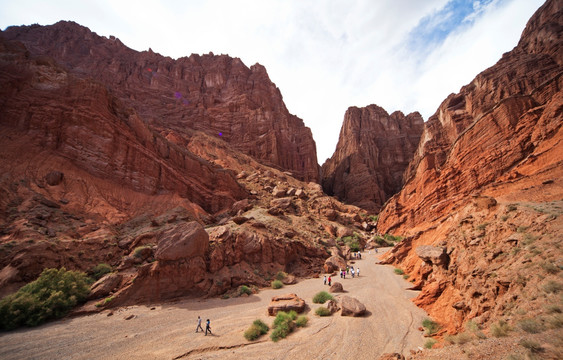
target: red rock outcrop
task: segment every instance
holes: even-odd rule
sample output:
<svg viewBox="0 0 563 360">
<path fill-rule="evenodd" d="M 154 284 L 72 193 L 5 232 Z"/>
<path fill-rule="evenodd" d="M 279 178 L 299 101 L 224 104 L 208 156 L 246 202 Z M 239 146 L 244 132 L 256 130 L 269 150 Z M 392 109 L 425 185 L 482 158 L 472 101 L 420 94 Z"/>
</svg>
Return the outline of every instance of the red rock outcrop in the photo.
<svg viewBox="0 0 563 360">
<path fill-rule="evenodd" d="M 454 208 L 458 202 L 473 192 L 506 176 L 519 177 L 516 168 L 539 157 L 550 157 L 546 160 L 552 165 L 561 161 L 560 154 L 547 154 L 541 145 L 561 136 L 562 115 L 561 110 L 562 94 L 561 75 L 563 60 L 561 48 L 561 4 L 556 1 L 548 1 L 529 22 L 518 45 L 511 52 L 504 54 L 497 64 L 479 74 L 470 84 L 463 87 L 459 93 L 450 95 L 425 125 L 419 146 L 405 174 L 405 185 L 401 192 L 392 198 L 381 214 L 378 226 L 379 232 L 401 232 L 423 222 L 430 222 Z M 543 162 L 538 164 L 538 171 L 548 165 Z"/>
<path fill-rule="evenodd" d="M 384 263 L 393 263 L 410 275 L 409 280 L 421 292 L 414 302 L 422 307 L 450 333 L 462 330 L 464 322 L 471 318 L 482 327 L 508 315 L 513 322 L 542 315 L 546 304 L 542 296 L 550 292 L 546 285 L 557 281 L 557 270 L 552 266 L 563 255 L 557 240 L 562 236 L 561 201 L 563 194 L 563 40 L 563 6 L 561 2 L 548 0 L 529 21 L 519 43 L 511 52 L 504 54 L 497 64 L 481 73 L 458 93 L 450 95 L 426 124 L 418 150 L 406 173 L 406 183 L 401 192 L 391 198 L 380 214 L 377 228 L 381 233 L 392 232 L 408 235 L 384 259 Z M 539 292 L 540 296 L 527 297 Z"/>
<path fill-rule="evenodd" d="M 341 201 L 359 206 L 371 211 L 378 211 L 385 201 L 400 190 L 403 184 L 403 173 L 412 159 L 421 135 L 423 127 L 423 120 L 420 114 L 415 112 L 406 116 L 400 112 L 395 112 L 390 115 L 383 109 L 375 105 L 370 105 L 364 108 L 350 107 L 346 112 L 335 153 L 322 165 L 322 183 L 324 191 L 328 194 L 337 196 Z"/>
<path fill-rule="evenodd" d="M 62 21 L 50 26 L 33 26 L 10 27 L 2 33 L 3 38 L 21 41 L 33 55 L 52 57 L 74 75 L 91 77 L 109 87 L 115 96 L 138 113 L 139 117 L 158 128 L 163 136 L 167 136 L 172 132 L 189 139 L 192 130 L 199 130 L 220 138 L 265 164 L 292 172 L 296 178 L 306 181 L 319 181 L 319 169 L 316 156 L 316 147 L 310 129 L 305 127 L 302 120 L 290 114 L 284 104 L 279 89 L 271 82 L 265 68 L 257 63 L 249 68 L 239 59 L 223 55 L 193 55 L 175 60 L 150 51 L 138 52 L 128 48 L 117 39 L 101 37 L 76 23 Z"/>
</svg>

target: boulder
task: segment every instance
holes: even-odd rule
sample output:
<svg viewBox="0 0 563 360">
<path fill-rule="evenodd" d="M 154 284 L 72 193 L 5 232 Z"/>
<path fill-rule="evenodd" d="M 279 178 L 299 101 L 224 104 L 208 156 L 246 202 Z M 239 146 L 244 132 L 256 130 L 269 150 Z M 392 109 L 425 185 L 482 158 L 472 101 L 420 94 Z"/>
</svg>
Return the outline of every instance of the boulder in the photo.
<svg viewBox="0 0 563 360">
<path fill-rule="evenodd" d="M 415 251 L 417 256 L 425 262 L 429 264 L 447 267 L 449 261 L 449 257 L 446 252 L 446 248 L 442 247 L 438 247 L 429 245 L 423 245 L 416 247 Z"/>
<path fill-rule="evenodd" d="M 90 293 L 88 296 L 88 300 L 96 299 L 108 296 L 111 292 L 115 290 L 120 284 L 122 279 L 122 275 L 115 273 L 111 273 L 104 276 L 94 283 L 91 287 Z"/>
<path fill-rule="evenodd" d="M 331 273 L 340 269 L 345 269 L 346 267 L 346 262 L 342 257 L 335 255 L 333 255 L 326 260 L 324 265 L 324 269 L 325 273 Z"/>
<path fill-rule="evenodd" d="M 340 305 L 342 309 L 341 316 L 351 316 L 356 317 L 364 315 L 366 311 L 366 306 L 356 299 L 348 296 L 342 296 Z"/>
<path fill-rule="evenodd" d="M 203 256 L 209 247 L 209 236 L 202 226 L 196 222 L 180 223 L 172 228 L 163 232 L 159 236 L 156 257 L 157 260 L 177 260 L 183 258 L 192 258 L 198 256 Z"/>
<path fill-rule="evenodd" d="M 296 279 L 294 275 L 289 274 L 281 280 L 284 285 L 291 285 L 297 283 Z"/>
<path fill-rule="evenodd" d="M 342 284 L 338 282 L 334 282 L 331 286 L 329 290 L 332 293 L 340 293 L 344 292 L 344 290 Z"/>
<path fill-rule="evenodd" d="M 288 189 L 286 193 L 288 197 L 289 196 L 294 196 L 296 194 L 296 190 L 295 188 L 291 188 L 289 189 Z"/>
<path fill-rule="evenodd" d="M 64 178 L 64 173 L 63 173 L 59 171 L 50 171 L 45 177 L 45 179 L 48 185 L 53 186 L 59 185 L 63 180 Z"/>
<path fill-rule="evenodd" d="M 270 316 L 274 316 L 280 311 L 288 312 L 293 310 L 299 313 L 303 312 L 305 308 L 305 301 L 297 296 L 296 294 L 292 293 L 273 297 L 268 307 L 268 313 Z"/>
<path fill-rule="evenodd" d="M 244 199 L 234 203 L 230 211 L 230 214 L 234 216 L 235 215 L 239 213 L 239 211 L 245 212 L 246 211 L 250 210 L 253 206 L 250 204 L 248 199 Z"/>
<path fill-rule="evenodd" d="M 286 189 L 284 189 L 278 186 L 276 186 L 272 191 L 272 195 L 275 197 L 280 198 L 286 196 Z"/>
<path fill-rule="evenodd" d="M 353 232 L 351 229 L 341 226 L 343 227 L 338 227 L 337 232 L 337 236 L 341 238 L 349 236 L 353 236 Z"/>
<path fill-rule="evenodd" d="M 270 202 L 270 206 L 273 207 L 281 209 L 285 209 L 289 208 L 292 204 L 292 199 L 289 197 L 282 197 L 284 198 L 275 199 Z"/>
<path fill-rule="evenodd" d="M 340 310 L 337 300 L 333 299 L 330 299 L 325 305 L 328 310 L 333 314 Z"/>
<path fill-rule="evenodd" d="M 326 209 L 326 208 L 321 210 L 321 215 L 330 221 L 335 221 L 338 217 L 338 212 L 332 209 Z"/>
<path fill-rule="evenodd" d="M 295 196 L 301 199 L 303 199 L 307 197 L 307 196 L 306 192 L 302 189 L 297 189 L 295 193 Z"/>
<path fill-rule="evenodd" d="M 238 225 L 240 225 L 250 220 L 250 218 L 243 216 L 236 216 L 231 219 L 231 220 Z"/>
</svg>

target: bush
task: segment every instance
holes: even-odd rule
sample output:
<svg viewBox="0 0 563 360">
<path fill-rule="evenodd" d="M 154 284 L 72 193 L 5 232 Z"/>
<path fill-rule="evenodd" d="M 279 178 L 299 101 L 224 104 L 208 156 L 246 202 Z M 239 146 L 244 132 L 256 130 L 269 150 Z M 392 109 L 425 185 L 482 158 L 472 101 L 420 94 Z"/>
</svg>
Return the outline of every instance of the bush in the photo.
<svg viewBox="0 0 563 360">
<path fill-rule="evenodd" d="M 519 344 L 529 350 L 533 353 L 538 353 L 543 351 L 543 349 L 540 344 L 532 340 L 527 339 L 523 339 L 521 340 L 520 340 Z"/>
<path fill-rule="evenodd" d="M 327 308 L 323 306 L 321 306 L 315 310 L 316 315 L 321 316 L 328 316 L 332 315 L 331 311 Z"/>
<path fill-rule="evenodd" d="M 541 264 L 542 269 L 548 273 L 551 274 L 556 274 L 560 271 L 559 267 L 554 264 L 551 262 L 545 262 Z"/>
<path fill-rule="evenodd" d="M 437 341 L 433 339 L 430 339 L 425 342 L 424 347 L 427 349 L 432 349 L 433 346 Z"/>
<path fill-rule="evenodd" d="M 273 289 L 279 289 L 283 287 L 283 285 L 282 281 L 278 280 L 273 280 L 275 281 L 272 281 L 271 285 Z"/>
<path fill-rule="evenodd" d="M 137 258 L 141 258 L 142 256 L 142 251 L 147 248 L 152 248 L 151 246 L 147 245 L 143 245 L 134 249 L 133 254 L 133 256 Z"/>
<path fill-rule="evenodd" d="M 239 296 L 240 296 L 244 294 L 250 295 L 252 294 L 252 290 L 247 286 L 245 285 L 241 285 L 239 289 Z"/>
<path fill-rule="evenodd" d="M 275 279 L 277 280 L 281 280 L 280 281 L 286 278 L 287 277 L 287 273 L 283 272 L 284 271 L 280 271 L 275 275 Z"/>
<path fill-rule="evenodd" d="M 405 272 L 401 269 L 397 268 L 394 269 L 395 274 L 399 275 L 403 275 L 404 273 Z"/>
<path fill-rule="evenodd" d="M 279 311 L 277 314 L 273 324 L 274 329 L 270 336 L 273 341 L 276 342 L 282 338 L 284 338 L 291 332 L 292 332 L 295 325 L 293 321 L 297 317 L 297 313 L 295 311 L 291 311 L 288 313 L 282 312 L 284 311 Z"/>
<path fill-rule="evenodd" d="M 508 324 L 504 321 L 500 320 L 496 323 L 492 324 L 490 330 L 492 335 L 496 337 L 503 337 L 508 336 L 508 333 L 512 330 Z"/>
<path fill-rule="evenodd" d="M 428 318 L 426 318 L 422 321 L 422 325 L 426 330 L 427 335 L 432 335 L 436 333 L 440 328 L 440 325 L 434 321 Z"/>
<path fill-rule="evenodd" d="M 108 273 L 112 272 L 112 268 L 109 264 L 101 263 L 97 265 L 91 270 L 91 276 L 96 280 L 98 280 Z"/>
<path fill-rule="evenodd" d="M 551 280 L 543 286 L 543 290 L 547 293 L 557 293 L 563 289 L 563 285 L 555 281 Z"/>
<path fill-rule="evenodd" d="M 307 325 L 308 321 L 308 317 L 304 315 L 298 316 L 295 322 L 297 327 L 305 327 Z"/>
<path fill-rule="evenodd" d="M 45 269 L 41 274 L 38 279 L 26 285 L 14 294 L 7 296 L 0 301 L 0 329 L 10 330 L 22 326 L 36 326 L 50 319 L 59 318 L 67 314 L 69 310 L 86 299 L 90 291 L 91 279 L 81 272 L 68 271 L 64 268 L 59 269 Z"/>
<path fill-rule="evenodd" d="M 472 320 L 469 320 L 466 324 L 466 329 L 478 338 L 483 339 L 487 338 L 486 337 L 486 335 L 482 332 L 480 327 L 477 323 Z"/>
<path fill-rule="evenodd" d="M 334 299 L 333 298 L 333 296 L 329 294 L 329 293 L 325 291 L 322 291 L 318 293 L 313 297 L 313 303 L 322 304 L 324 304 L 326 301 Z"/>
<path fill-rule="evenodd" d="M 540 322 L 533 319 L 524 319 L 519 322 L 518 325 L 521 329 L 529 333 L 530 333 L 534 334 L 542 332 L 545 330 L 545 326 L 541 323 Z"/>
<path fill-rule="evenodd" d="M 547 318 L 547 321 L 551 328 L 556 329 L 558 329 L 563 327 L 563 315 L 561 314 L 554 314 L 556 315 Z"/>
<path fill-rule="evenodd" d="M 463 332 L 456 335 L 449 335 L 445 337 L 445 340 L 452 344 L 457 344 L 461 345 L 469 342 L 473 339 L 472 335 L 466 332 Z"/>
<path fill-rule="evenodd" d="M 244 332 L 244 336 L 247 340 L 251 341 L 255 340 L 269 331 L 269 327 L 263 322 L 259 319 L 258 319 L 253 322 L 253 323 L 250 328 L 249 328 Z"/>
</svg>

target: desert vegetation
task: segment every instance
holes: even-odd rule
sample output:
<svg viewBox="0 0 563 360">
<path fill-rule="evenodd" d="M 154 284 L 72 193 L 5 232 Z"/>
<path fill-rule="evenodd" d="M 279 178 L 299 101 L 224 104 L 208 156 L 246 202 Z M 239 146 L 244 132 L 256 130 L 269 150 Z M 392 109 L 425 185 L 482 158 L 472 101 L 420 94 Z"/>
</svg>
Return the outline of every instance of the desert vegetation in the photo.
<svg viewBox="0 0 563 360">
<path fill-rule="evenodd" d="M 333 298 L 333 296 L 327 292 L 326 291 L 322 291 L 318 293 L 313 297 L 313 303 L 320 304 L 324 304 L 326 301 L 334 299 Z"/>
</svg>

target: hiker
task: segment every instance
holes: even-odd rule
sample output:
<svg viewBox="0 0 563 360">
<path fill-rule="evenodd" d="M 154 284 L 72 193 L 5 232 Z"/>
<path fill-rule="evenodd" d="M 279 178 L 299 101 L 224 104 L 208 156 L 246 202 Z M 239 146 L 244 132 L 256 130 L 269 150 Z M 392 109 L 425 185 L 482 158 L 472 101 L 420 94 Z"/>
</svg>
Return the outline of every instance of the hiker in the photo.
<svg viewBox="0 0 563 360">
<path fill-rule="evenodd" d="M 342 279 L 343 277 L 343 272 L 341 268 L 339 270 L 339 274 Z"/>
<path fill-rule="evenodd" d="M 361 253 L 362 252 L 358 251 L 358 258 L 361 259 Z"/>
<path fill-rule="evenodd" d="M 349 268 L 347 265 L 346 269 L 346 273 L 349 274 Z"/>
<path fill-rule="evenodd" d="M 342 272 L 344 280 L 346 277 L 346 271 L 344 270 Z"/>
<path fill-rule="evenodd" d="M 328 286 L 331 286 L 331 278 L 329 275 L 328 280 Z"/>
<path fill-rule="evenodd" d="M 352 278 L 354 278 L 355 272 L 353 268 L 352 267 L 351 272 Z"/>
<path fill-rule="evenodd" d="M 208 330 L 210 334 L 212 334 L 210 326 L 210 320 L 208 319 L 207 318 L 206 323 L 205 336 L 207 336 Z"/>
<path fill-rule="evenodd" d="M 324 285 L 328 284 L 327 283 L 327 278 L 325 274 L 324 279 Z"/>
<path fill-rule="evenodd" d="M 360 269 L 358 268 L 357 267 L 356 272 L 356 273 L 359 278 L 360 274 Z"/>
<path fill-rule="evenodd" d="M 202 332 L 204 331 L 201 325 L 201 321 L 202 321 L 200 316 L 198 316 L 197 322 L 196 333 L 200 332 L 199 331 L 200 328 Z"/>
</svg>

